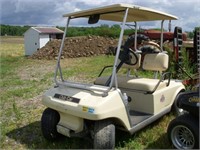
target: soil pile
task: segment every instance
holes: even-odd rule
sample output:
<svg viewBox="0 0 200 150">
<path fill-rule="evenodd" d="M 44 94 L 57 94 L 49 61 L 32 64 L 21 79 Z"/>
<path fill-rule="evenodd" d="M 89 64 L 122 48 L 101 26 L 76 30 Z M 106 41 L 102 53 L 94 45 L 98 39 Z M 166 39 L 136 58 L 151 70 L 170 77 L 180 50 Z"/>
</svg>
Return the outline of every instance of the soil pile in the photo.
<svg viewBox="0 0 200 150">
<path fill-rule="evenodd" d="M 96 36 L 86 36 L 82 37 L 74 37 L 65 39 L 65 41 L 63 51 L 61 57 L 62 58 L 66 58 L 85 57 L 94 56 L 104 54 L 112 54 L 112 53 L 114 49 L 117 45 L 118 40 L 113 38 Z M 59 51 L 61 43 L 61 40 L 60 40 L 54 39 L 56 40 L 49 41 L 45 46 L 40 49 L 30 57 L 34 59 L 56 59 L 58 56 Z"/>
</svg>

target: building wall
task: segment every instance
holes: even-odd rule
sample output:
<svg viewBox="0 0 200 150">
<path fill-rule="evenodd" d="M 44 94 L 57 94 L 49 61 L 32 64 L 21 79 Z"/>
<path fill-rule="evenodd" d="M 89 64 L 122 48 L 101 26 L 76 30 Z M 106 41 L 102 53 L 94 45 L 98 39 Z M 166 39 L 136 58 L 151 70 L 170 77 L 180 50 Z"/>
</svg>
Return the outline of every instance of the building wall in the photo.
<svg viewBox="0 0 200 150">
<path fill-rule="evenodd" d="M 36 52 L 39 47 L 39 33 L 33 29 L 31 28 L 25 32 L 24 37 L 25 53 L 26 56 L 32 55 L 35 51 Z"/>
</svg>

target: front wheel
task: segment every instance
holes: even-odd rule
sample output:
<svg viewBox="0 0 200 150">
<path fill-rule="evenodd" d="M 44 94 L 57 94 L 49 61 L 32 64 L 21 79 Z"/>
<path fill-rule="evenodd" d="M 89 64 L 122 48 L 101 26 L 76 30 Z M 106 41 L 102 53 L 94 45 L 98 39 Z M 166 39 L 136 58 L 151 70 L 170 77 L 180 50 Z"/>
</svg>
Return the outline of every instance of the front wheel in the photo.
<svg viewBox="0 0 200 150">
<path fill-rule="evenodd" d="M 41 128 L 43 136 L 48 140 L 52 141 L 57 139 L 62 136 L 62 135 L 57 132 L 56 126 L 58 123 L 60 119 L 60 115 L 59 114 L 57 111 L 50 108 L 46 108 L 43 113 L 41 119 Z"/>
<path fill-rule="evenodd" d="M 115 127 L 113 123 L 112 125 L 112 122 L 108 120 L 103 120 L 95 122 L 94 127 L 94 148 L 97 149 L 114 149 L 115 145 Z"/>
<path fill-rule="evenodd" d="M 170 140 L 177 149 L 194 149 L 199 148 L 199 134 L 198 136 L 199 130 L 198 125 L 198 121 L 192 116 L 188 114 L 185 114 L 178 117 L 171 121 L 168 127 L 167 131 L 169 140 Z"/>
</svg>

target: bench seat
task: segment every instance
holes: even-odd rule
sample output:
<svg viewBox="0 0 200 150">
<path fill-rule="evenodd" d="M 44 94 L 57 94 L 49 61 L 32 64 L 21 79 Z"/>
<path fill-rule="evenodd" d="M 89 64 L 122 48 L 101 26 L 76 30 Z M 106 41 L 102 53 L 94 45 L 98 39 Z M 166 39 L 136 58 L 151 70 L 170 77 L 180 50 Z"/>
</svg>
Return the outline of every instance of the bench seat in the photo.
<svg viewBox="0 0 200 150">
<path fill-rule="evenodd" d="M 164 80 L 159 83 L 159 82 L 163 77 L 160 79 L 142 78 L 127 76 L 122 76 L 118 75 L 117 77 L 118 83 L 119 88 L 122 88 L 130 90 L 136 90 L 148 92 L 152 92 L 152 93 L 156 90 L 160 89 L 169 85 L 169 83 L 170 79 Z M 166 53 L 149 53 L 151 54 L 146 54 L 143 61 L 142 68 L 145 70 L 155 71 L 161 73 L 159 74 L 164 75 L 162 72 L 167 70 L 168 67 L 169 57 Z M 105 85 L 106 82 L 109 78 L 109 76 L 106 76 L 102 77 L 98 77 L 94 83 L 100 85 Z M 140 64 L 136 64 L 138 65 L 134 66 L 134 69 L 139 68 Z M 130 69 L 131 66 L 129 65 L 125 67 L 127 67 Z M 141 57 L 139 54 L 139 59 L 140 61 Z"/>
<path fill-rule="evenodd" d="M 133 90 L 137 90 L 149 92 L 153 91 L 159 81 L 159 79 L 140 78 L 137 78 L 125 76 L 118 76 L 117 79 L 118 80 L 118 84 L 119 88 L 121 88 Z M 103 76 L 105 77 L 101 77 L 97 78 L 95 82 L 93 83 L 100 85 L 105 85 L 105 84 L 109 77 L 107 76 Z M 162 89 L 160 88 L 166 87 L 168 80 L 163 80 L 165 81 L 162 81 L 159 85 L 157 89 Z"/>
</svg>

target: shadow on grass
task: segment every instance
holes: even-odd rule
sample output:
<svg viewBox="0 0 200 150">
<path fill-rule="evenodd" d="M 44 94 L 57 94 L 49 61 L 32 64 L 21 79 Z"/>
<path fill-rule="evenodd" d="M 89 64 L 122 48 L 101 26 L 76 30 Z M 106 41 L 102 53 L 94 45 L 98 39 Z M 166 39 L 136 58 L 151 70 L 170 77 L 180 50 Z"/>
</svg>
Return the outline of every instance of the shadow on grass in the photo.
<svg viewBox="0 0 200 150">
<path fill-rule="evenodd" d="M 133 139 L 134 135 L 132 135 L 127 132 L 120 130 L 116 130 L 116 145 L 115 145 L 117 149 L 121 149 L 126 148 L 126 143 L 130 141 L 130 139 Z"/>
<path fill-rule="evenodd" d="M 47 141 L 43 136 L 41 132 L 40 123 L 40 121 L 36 121 L 23 127 L 15 129 L 6 134 L 9 138 L 13 139 L 18 143 L 25 146 L 24 147 L 24 148 L 31 149 L 92 149 L 92 140 L 89 141 L 88 139 L 80 138 L 70 138 L 64 137 L 54 142 Z M 149 126 L 140 131 L 139 130 L 136 134 L 130 135 L 129 133 L 121 131 L 122 130 L 116 130 L 116 148 L 127 148 L 134 149 L 132 148 L 142 147 L 139 145 L 138 147 L 138 144 L 142 144 L 143 143 L 138 143 L 137 140 L 142 138 L 141 134 L 144 132 L 147 132 L 148 129 L 158 125 L 159 121 L 159 120 Z M 157 140 L 153 141 L 150 143 L 146 143 L 144 146 L 145 149 L 153 149 L 158 148 L 160 149 L 165 148 L 163 149 L 169 148 L 173 148 L 171 143 L 169 141 L 166 133 L 162 133 Z M 137 145 L 132 145 L 132 141 L 133 141 L 136 140 L 135 144 Z"/>
<path fill-rule="evenodd" d="M 30 149 L 81 149 L 89 149 L 93 148 L 90 146 L 92 146 L 91 142 L 85 139 L 77 138 L 70 138 L 64 137 L 54 142 L 52 142 L 45 140 L 41 132 L 40 123 L 40 121 L 37 121 L 30 124 L 20 128 L 15 129 L 6 134 L 9 138 L 13 139 L 17 142 L 15 143 L 19 143 L 26 146 L 25 147 L 25 148 Z"/>
</svg>

